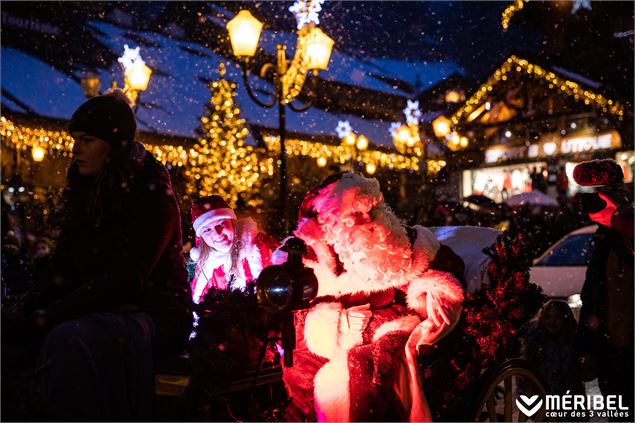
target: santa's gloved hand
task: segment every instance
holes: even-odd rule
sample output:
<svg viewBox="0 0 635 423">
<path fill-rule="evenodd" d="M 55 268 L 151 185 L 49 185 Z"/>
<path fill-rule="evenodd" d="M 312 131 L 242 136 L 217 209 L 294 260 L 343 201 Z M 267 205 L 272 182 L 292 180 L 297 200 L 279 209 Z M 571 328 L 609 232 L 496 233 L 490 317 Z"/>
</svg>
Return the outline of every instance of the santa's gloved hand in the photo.
<svg viewBox="0 0 635 423">
<path fill-rule="evenodd" d="M 609 197 L 602 193 L 598 193 L 599 197 L 604 200 L 606 204 L 605 208 L 595 213 L 589 213 L 590 219 L 597 223 L 601 224 L 608 227 L 611 227 L 611 220 L 613 215 L 617 209 L 617 206 Z"/>
<path fill-rule="evenodd" d="M 372 316 L 372 312 L 370 309 L 370 304 L 366 304 L 352 307 L 345 310 L 348 329 L 350 331 L 363 332 L 366 328 Z"/>
<path fill-rule="evenodd" d="M 442 326 L 443 324 L 450 325 L 451 321 L 450 317 L 452 308 L 450 303 L 443 301 L 443 299 L 435 290 L 431 290 L 426 293 L 426 305 L 427 319 L 431 319 L 435 324 L 437 326 Z"/>
<path fill-rule="evenodd" d="M 372 317 L 372 312 L 370 309 L 370 304 L 363 304 L 363 305 L 351 307 L 342 311 L 342 317 L 340 326 L 341 336 L 340 346 L 346 350 L 363 343 L 363 333 Z"/>
</svg>

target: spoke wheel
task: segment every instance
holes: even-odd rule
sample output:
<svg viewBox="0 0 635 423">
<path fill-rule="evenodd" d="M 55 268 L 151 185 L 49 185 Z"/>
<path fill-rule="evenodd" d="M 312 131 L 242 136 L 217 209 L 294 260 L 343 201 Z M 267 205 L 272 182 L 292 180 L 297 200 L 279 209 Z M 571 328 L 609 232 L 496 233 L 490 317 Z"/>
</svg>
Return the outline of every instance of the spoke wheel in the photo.
<svg viewBox="0 0 635 423">
<path fill-rule="evenodd" d="M 502 364 L 489 374 L 485 376 L 485 382 L 478 398 L 477 405 L 472 415 L 472 421 L 507 422 L 540 422 L 545 421 L 546 396 L 547 392 L 545 386 L 536 373 L 532 371 L 525 361 L 521 359 L 513 359 Z M 542 405 L 528 417 L 518 406 L 517 400 L 521 401 L 521 406 L 525 404 L 525 409 L 531 411 L 542 401 Z M 527 404 L 520 398 L 520 394 L 529 398 L 538 395 L 531 404 Z"/>
</svg>

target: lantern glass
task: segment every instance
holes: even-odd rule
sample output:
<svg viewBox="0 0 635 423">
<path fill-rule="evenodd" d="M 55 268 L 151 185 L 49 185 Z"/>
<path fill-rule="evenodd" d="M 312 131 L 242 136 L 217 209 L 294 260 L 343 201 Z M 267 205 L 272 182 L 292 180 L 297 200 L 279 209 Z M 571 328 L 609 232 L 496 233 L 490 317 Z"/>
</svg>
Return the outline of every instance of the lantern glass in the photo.
<svg viewBox="0 0 635 423">
<path fill-rule="evenodd" d="M 89 72 L 81 78 L 81 86 L 85 97 L 90 98 L 97 96 L 99 94 L 101 86 L 101 82 L 98 76 L 92 73 L 93 72 Z"/>
<path fill-rule="evenodd" d="M 411 132 L 410 128 L 406 125 L 402 125 L 397 131 L 395 135 L 396 140 L 401 143 L 406 143 L 411 137 Z"/>
<path fill-rule="evenodd" d="M 44 159 L 46 151 L 41 147 L 36 145 L 32 149 L 32 157 L 35 163 L 36 162 L 40 162 Z"/>
<path fill-rule="evenodd" d="M 126 86 L 135 91 L 142 91 L 146 90 L 149 82 L 152 71 L 145 63 L 140 62 L 134 64 L 126 70 L 125 78 L 125 82 Z"/>
<path fill-rule="evenodd" d="M 356 142 L 357 139 L 354 133 L 353 132 L 349 132 L 343 139 L 344 143 L 349 146 L 354 146 Z"/>
<path fill-rule="evenodd" d="M 316 27 L 313 27 L 307 36 L 306 57 L 307 68 L 310 70 L 327 70 L 334 41 L 320 29 Z"/>
<path fill-rule="evenodd" d="M 365 150 L 368 148 L 369 142 L 367 138 L 363 135 L 360 135 L 357 139 L 356 146 L 358 150 Z"/>
<path fill-rule="evenodd" d="M 433 131 L 437 137 L 442 138 L 448 135 L 451 131 L 451 123 L 449 119 L 444 116 L 440 116 L 433 121 Z"/>
<path fill-rule="evenodd" d="M 247 10 L 241 10 L 233 19 L 228 22 L 226 26 L 228 31 L 234 55 L 238 57 L 242 56 L 249 57 L 254 56 L 257 48 L 260 35 L 264 24 L 256 18 Z"/>
</svg>

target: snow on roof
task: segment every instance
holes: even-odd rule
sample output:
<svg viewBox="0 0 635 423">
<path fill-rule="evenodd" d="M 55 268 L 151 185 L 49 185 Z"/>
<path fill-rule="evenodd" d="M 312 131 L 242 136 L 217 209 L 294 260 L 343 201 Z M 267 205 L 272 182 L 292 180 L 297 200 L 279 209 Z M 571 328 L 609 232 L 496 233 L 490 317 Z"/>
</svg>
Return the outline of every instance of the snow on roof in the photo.
<svg viewBox="0 0 635 423">
<path fill-rule="evenodd" d="M 141 56 L 153 71 L 148 88 L 140 97 L 142 105 L 137 112 L 139 130 L 193 137 L 211 95 L 206 81 L 218 79 L 217 69 L 221 62 L 229 62 L 226 58 L 196 43 L 176 40 L 153 32 L 135 32 L 101 21 L 95 20 L 88 23 L 95 29 L 96 36 L 103 44 L 119 55 L 123 52 L 124 43 L 135 48 L 138 44 L 130 35 L 147 39 L 149 43 L 141 48 Z M 64 119 L 69 119 L 75 109 L 85 100 L 79 83 L 28 54 L 12 48 L 2 47 L 1 52 L 2 67 L 1 72 L 2 88 L 40 115 Z M 387 78 L 396 78 L 414 85 L 418 77 L 422 87 L 462 70 L 454 63 L 408 63 L 384 59 L 372 59 L 365 62 L 334 50 L 329 70 L 321 73 L 322 78 L 387 93 L 407 95 L 389 84 L 371 76 L 377 74 Z M 393 146 L 389 128 L 392 121 L 371 120 L 352 115 L 328 113 L 315 107 L 303 113 L 287 112 L 287 131 L 311 134 L 335 135 L 335 128 L 340 120 L 348 120 L 355 131 L 368 137 L 371 144 L 387 147 Z M 237 82 L 237 101 L 243 117 L 251 124 L 273 128 L 278 128 L 278 108 L 262 109 L 250 99 L 244 86 L 239 68 L 233 61 L 227 68 L 227 79 Z M 265 30 L 260 45 L 268 52 L 275 53 L 275 44 L 282 42 L 289 46 L 295 46 L 295 34 Z M 123 77 L 119 66 L 117 62 L 109 68 L 98 71 L 103 91 L 115 80 L 121 86 Z M 257 76 L 251 76 L 250 80 L 258 94 L 272 91 L 271 85 Z M 12 108 L 15 104 L 3 95 L 3 104 Z"/>
</svg>

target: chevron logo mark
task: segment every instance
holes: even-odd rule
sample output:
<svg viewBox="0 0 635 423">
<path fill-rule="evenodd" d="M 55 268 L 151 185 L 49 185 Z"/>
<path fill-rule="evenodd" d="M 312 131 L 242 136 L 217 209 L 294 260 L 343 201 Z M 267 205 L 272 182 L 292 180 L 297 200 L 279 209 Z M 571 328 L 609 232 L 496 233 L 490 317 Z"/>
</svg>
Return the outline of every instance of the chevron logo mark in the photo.
<svg viewBox="0 0 635 423">
<path fill-rule="evenodd" d="M 527 417 L 531 417 L 539 410 L 543 403 L 543 399 L 539 399 L 539 395 L 535 395 L 530 398 L 524 395 L 520 395 L 520 399 L 516 399 L 516 404 L 521 412 L 523 412 Z"/>
</svg>

